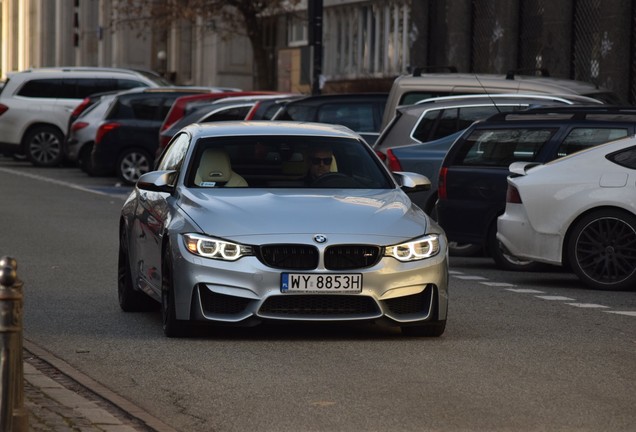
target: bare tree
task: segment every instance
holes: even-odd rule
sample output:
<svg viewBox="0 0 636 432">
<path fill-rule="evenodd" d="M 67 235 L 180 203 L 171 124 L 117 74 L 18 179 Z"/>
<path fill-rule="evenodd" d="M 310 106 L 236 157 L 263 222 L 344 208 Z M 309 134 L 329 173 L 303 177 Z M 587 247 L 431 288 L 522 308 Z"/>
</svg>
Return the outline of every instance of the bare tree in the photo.
<svg viewBox="0 0 636 432">
<path fill-rule="evenodd" d="M 213 20 L 223 25 L 215 26 L 215 31 L 223 37 L 233 34 L 246 36 L 251 44 L 254 57 L 254 72 L 253 81 L 256 89 L 271 89 L 275 87 L 274 76 L 274 67 L 272 63 L 264 35 L 265 25 L 268 19 L 286 12 L 292 12 L 294 7 L 301 0 L 118 0 L 113 7 L 116 17 L 112 25 L 126 25 L 132 28 L 169 28 L 174 22 L 185 21 L 197 26 L 200 22 L 207 23 Z"/>
</svg>

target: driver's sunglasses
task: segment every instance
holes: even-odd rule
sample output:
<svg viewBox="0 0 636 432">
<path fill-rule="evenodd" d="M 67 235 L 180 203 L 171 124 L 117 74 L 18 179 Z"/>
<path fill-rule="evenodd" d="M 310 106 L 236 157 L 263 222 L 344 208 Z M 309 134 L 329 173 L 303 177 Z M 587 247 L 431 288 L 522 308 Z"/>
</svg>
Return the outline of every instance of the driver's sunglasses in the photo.
<svg viewBox="0 0 636 432">
<path fill-rule="evenodd" d="M 333 158 L 331 157 L 322 158 L 316 157 L 311 157 L 310 159 L 312 164 L 314 165 L 318 165 L 322 163 L 324 165 L 331 165 L 332 161 Z"/>
</svg>

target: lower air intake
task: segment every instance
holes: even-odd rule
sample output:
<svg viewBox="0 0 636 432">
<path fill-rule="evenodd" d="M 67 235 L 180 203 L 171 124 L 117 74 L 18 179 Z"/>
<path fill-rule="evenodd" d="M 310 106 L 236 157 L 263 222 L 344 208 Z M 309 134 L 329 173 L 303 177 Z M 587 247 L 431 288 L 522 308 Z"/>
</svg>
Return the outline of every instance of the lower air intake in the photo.
<svg viewBox="0 0 636 432">
<path fill-rule="evenodd" d="M 332 295 L 281 295 L 268 298 L 262 306 L 259 312 L 264 315 L 296 316 L 306 316 L 310 315 L 326 317 L 331 316 L 353 316 L 358 315 L 363 316 L 378 315 L 379 311 L 377 304 L 372 298 L 364 296 Z"/>
</svg>

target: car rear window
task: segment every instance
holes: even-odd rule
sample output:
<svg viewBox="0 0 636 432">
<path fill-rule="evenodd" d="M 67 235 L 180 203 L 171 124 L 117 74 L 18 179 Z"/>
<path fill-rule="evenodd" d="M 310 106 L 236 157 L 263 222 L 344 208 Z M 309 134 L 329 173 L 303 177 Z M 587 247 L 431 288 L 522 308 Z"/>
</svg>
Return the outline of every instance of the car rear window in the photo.
<svg viewBox="0 0 636 432">
<path fill-rule="evenodd" d="M 357 132 L 377 132 L 378 128 L 375 123 L 374 118 L 374 106 L 367 103 L 350 103 L 348 104 L 325 104 L 318 109 L 316 121 L 324 123 L 343 125 Z"/>
<path fill-rule="evenodd" d="M 403 94 L 400 100 L 399 105 L 409 105 L 414 104 L 422 100 L 432 98 L 452 95 L 453 93 L 446 91 L 411 91 Z"/>
<path fill-rule="evenodd" d="M 251 108 L 251 105 L 246 105 L 244 106 L 240 106 L 223 108 L 215 111 L 201 119 L 199 122 L 203 123 L 208 122 L 226 121 L 239 120 L 244 120 Z"/>
<path fill-rule="evenodd" d="M 558 129 L 554 128 L 517 128 L 515 129 L 476 129 L 465 139 L 461 143 L 455 159 L 450 163 L 454 165 L 477 166 L 488 166 L 507 167 L 514 161 L 533 161 L 541 149 Z"/>
</svg>

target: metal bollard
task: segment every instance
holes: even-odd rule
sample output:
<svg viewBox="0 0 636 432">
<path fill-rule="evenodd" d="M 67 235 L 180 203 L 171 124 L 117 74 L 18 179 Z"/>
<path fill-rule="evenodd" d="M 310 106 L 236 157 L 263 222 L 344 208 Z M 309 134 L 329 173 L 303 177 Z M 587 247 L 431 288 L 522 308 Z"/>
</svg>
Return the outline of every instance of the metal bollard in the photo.
<svg viewBox="0 0 636 432">
<path fill-rule="evenodd" d="M 0 432 L 28 432 L 28 418 L 24 403 L 23 345 L 22 340 L 22 308 L 23 304 L 22 283 L 17 277 L 17 263 L 15 259 L 3 256 L 0 260 L 0 381 L 1 385 L 0 392 Z"/>
</svg>

